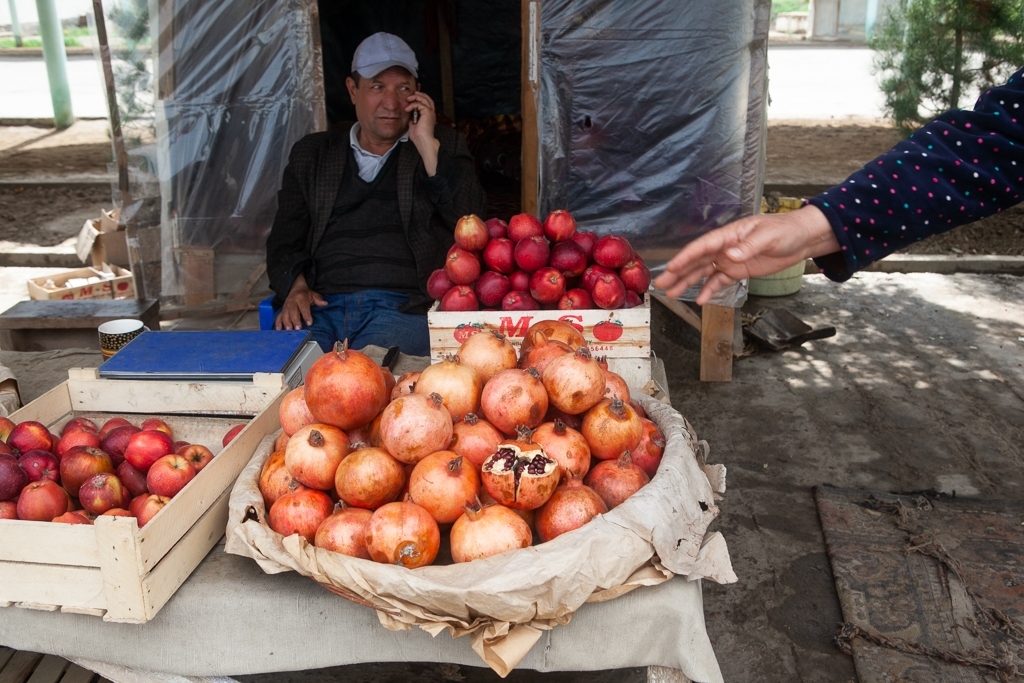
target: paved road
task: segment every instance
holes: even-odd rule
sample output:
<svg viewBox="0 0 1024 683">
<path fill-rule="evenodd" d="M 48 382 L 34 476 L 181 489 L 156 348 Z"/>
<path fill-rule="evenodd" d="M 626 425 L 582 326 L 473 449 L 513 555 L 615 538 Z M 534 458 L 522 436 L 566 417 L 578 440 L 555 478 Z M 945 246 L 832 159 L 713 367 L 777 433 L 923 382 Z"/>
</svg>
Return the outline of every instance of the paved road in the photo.
<svg viewBox="0 0 1024 683">
<path fill-rule="evenodd" d="M 768 111 L 769 120 L 795 119 L 840 120 L 853 118 L 872 119 L 882 117 L 882 97 L 870 69 L 872 52 L 864 47 L 814 46 L 800 44 L 769 46 L 769 88 L 772 101 Z M 52 109 L 45 66 L 41 58 L 2 57 L 0 65 L 0 118 L 52 118 Z M 74 113 L 79 118 L 106 117 L 106 104 L 100 69 L 92 57 L 68 57 L 68 73 Z"/>
</svg>

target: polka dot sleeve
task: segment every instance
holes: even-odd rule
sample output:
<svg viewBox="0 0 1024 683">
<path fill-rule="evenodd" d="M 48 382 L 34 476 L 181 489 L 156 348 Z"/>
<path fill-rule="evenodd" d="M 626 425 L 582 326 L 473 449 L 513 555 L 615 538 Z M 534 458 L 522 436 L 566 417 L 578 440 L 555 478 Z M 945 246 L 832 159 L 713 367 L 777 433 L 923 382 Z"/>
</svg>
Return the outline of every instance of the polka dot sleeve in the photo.
<svg viewBox="0 0 1024 683">
<path fill-rule="evenodd" d="M 845 281 L 855 272 L 901 248 L 922 239 L 980 219 L 1021 202 L 1024 191 L 1024 69 L 1019 70 L 1004 85 L 987 90 L 971 110 L 952 111 L 937 117 L 885 154 L 873 160 L 840 184 L 809 200 L 827 216 L 842 250 L 815 260 L 825 275 L 834 281 Z"/>
</svg>

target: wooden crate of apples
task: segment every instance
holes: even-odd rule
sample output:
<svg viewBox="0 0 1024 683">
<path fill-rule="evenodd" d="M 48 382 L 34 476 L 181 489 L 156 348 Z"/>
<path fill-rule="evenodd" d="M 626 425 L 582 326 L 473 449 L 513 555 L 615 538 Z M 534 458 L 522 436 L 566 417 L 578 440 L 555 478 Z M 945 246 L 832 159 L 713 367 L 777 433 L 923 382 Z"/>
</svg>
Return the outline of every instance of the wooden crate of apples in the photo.
<svg viewBox="0 0 1024 683">
<path fill-rule="evenodd" d="M 583 525 L 626 500 L 654 477 L 666 442 L 658 428 L 630 398 L 628 385 L 590 353 L 580 332 L 566 322 L 546 319 L 531 326 L 519 351 L 500 333 L 488 330 L 467 338 L 456 356 L 396 379 L 366 356 L 341 344 L 312 365 L 302 386 L 285 395 L 278 413 L 283 431 L 258 478 L 270 528 L 285 536 L 298 534 L 317 547 L 368 560 L 414 568 L 434 563 L 446 532 L 453 562 L 466 562 L 548 541 Z"/>
</svg>

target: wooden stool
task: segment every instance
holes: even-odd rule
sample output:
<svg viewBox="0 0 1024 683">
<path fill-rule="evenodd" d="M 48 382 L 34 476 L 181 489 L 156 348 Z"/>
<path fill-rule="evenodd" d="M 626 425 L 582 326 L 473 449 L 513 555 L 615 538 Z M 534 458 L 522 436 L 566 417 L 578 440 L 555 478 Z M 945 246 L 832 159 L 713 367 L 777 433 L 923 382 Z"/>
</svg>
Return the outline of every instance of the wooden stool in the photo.
<svg viewBox="0 0 1024 683">
<path fill-rule="evenodd" d="M 98 326 L 107 321 L 124 318 L 139 319 L 152 330 L 159 330 L 159 302 L 155 300 L 137 300 L 89 299 L 85 300 L 33 300 L 20 302 L 0 315 L 0 349 L 14 351 L 37 351 L 70 348 L 84 348 L 99 349 Z"/>
</svg>

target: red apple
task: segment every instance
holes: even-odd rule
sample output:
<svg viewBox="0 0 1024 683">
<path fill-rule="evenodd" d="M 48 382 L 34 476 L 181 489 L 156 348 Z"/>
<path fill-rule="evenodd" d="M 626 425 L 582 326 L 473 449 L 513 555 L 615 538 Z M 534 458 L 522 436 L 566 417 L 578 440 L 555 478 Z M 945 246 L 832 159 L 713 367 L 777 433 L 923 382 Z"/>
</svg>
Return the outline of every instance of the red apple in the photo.
<svg viewBox="0 0 1024 683">
<path fill-rule="evenodd" d="M 591 291 L 591 295 L 596 306 L 607 310 L 621 308 L 625 302 L 626 295 L 626 291 L 621 281 L 616 275 L 601 275 L 594 284 Z"/>
<path fill-rule="evenodd" d="M 46 450 L 34 450 L 23 454 L 19 459 L 19 463 L 27 474 L 30 481 L 38 481 L 45 478 L 60 484 L 59 466 L 60 462 L 57 456 Z"/>
<path fill-rule="evenodd" d="M 521 213 L 511 217 L 508 226 L 508 237 L 515 243 L 529 236 L 538 236 L 543 237 L 544 233 L 543 227 L 540 221 L 535 217 L 526 213 Z"/>
<path fill-rule="evenodd" d="M 169 498 L 175 495 L 196 476 L 196 470 L 188 460 L 181 456 L 172 454 L 160 458 L 147 470 L 147 487 L 151 493 Z"/>
<path fill-rule="evenodd" d="M 468 251 L 476 252 L 483 249 L 489 238 L 488 228 L 480 218 L 472 214 L 459 218 L 454 229 L 454 241 L 461 248 Z"/>
<path fill-rule="evenodd" d="M 200 471 L 213 460 L 214 454 L 207 447 L 197 444 L 190 444 L 178 450 L 177 454 L 183 457 L 191 463 L 197 473 Z"/>
<path fill-rule="evenodd" d="M 18 519 L 17 514 L 17 504 L 13 501 L 4 501 L 0 503 L 0 520 L 13 520 Z"/>
<path fill-rule="evenodd" d="M 589 309 L 594 307 L 593 300 L 589 293 L 584 289 L 578 288 L 568 290 L 559 300 L 558 305 L 559 309 L 567 310 L 572 309 L 572 310 Z"/>
<path fill-rule="evenodd" d="M 428 279 L 426 287 L 428 295 L 435 300 L 439 300 L 455 285 L 448 276 L 444 268 L 439 268 L 432 272 Z"/>
<path fill-rule="evenodd" d="M 550 266 L 562 272 L 566 278 L 573 278 L 582 275 L 588 265 L 586 255 L 581 247 L 575 242 L 571 240 L 555 244 L 551 251 Z"/>
<path fill-rule="evenodd" d="M 128 507 L 130 514 L 137 517 L 139 511 L 151 494 L 147 492 L 133 497 Z"/>
<path fill-rule="evenodd" d="M 516 310 L 535 310 L 539 308 L 539 305 L 528 292 L 512 291 L 507 294 L 503 300 L 501 308 L 503 311 Z"/>
<path fill-rule="evenodd" d="M 173 439 L 173 434 L 169 425 L 161 419 L 157 418 L 148 418 L 142 422 L 141 427 L 143 431 L 148 430 L 152 430 L 164 432 L 165 434 Z"/>
<path fill-rule="evenodd" d="M 123 462 L 125 450 L 132 435 L 141 432 L 139 428 L 129 424 L 116 427 L 109 431 L 102 439 L 100 447 L 110 455 L 116 466 Z"/>
<path fill-rule="evenodd" d="M 6 501 L 15 499 L 26 485 L 30 483 L 30 478 L 17 459 L 12 455 L 0 455 L 0 500 Z"/>
<path fill-rule="evenodd" d="M 514 251 L 514 258 L 517 265 L 521 270 L 532 273 L 543 267 L 547 266 L 550 258 L 550 245 L 546 239 L 542 236 L 528 236 L 517 242 Z"/>
<path fill-rule="evenodd" d="M 449 279 L 456 285 L 467 285 L 473 283 L 481 273 L 481 263 L 476 253 L 461 248 L 456 245 L 448 252 L 444 268 Z"/>
<path fill-rule="evenodd" d="M 122 508 L 111 508 L 99 516 L 132 517 L 136 516 L 129 511 Z"/>
<path fill-rule="evenodd" d="M 0 441 L 6 442 L 11 432 L 15 427 L 15 423 L 8 418 L 0 415 Z"/>
<path fill-rule="evenodd" d="M 98 434 L 98 429 L 95 423 L 90 419 L 83 417 L 77 417 L 68 421 L 61 430 L 61 436 L 63 436 L 73 429 L 83 429 L 83 430 Z"/>
<path fill-rule="evenodd" d="M 514 255 L 515 244 L 507 238 L 497 238 L 489 241 L 483 250 L 482 257 L 484 264 L 491 270 L 503 274 L 510 274 L 516 270 Z"/>
<path fill-rule="evenodd" d="M 627 239 L 618 235 L 604 235 L 595 242 L 591 256 L 594 262 L 602 266 L 615 270 L 624 266 L 633 256 L 633 250 Z"/>
<path fill-rule="evenodd" d="M 550 213 L 544 222 L 543 227 L 544 234 L 551 242 L 556 243 L 563 242 L 571 239 L 575 233 L 577 228 L 576 222 L 569 212 L 561 209 L 559 209 Z"/>
<path fill-rule="evenodd" d="M 582 286 L 586 291 L 591 292 L 598 278 L 603 275 L 615 275 L 617 271 L 594 264 L 587 267 L 583 273 L 581 282 Z"/>
<path fill-rule="evenodd" d="M 62 459 L 73 448 L 79 446 L 84 446 L 94 448 L 101 448 L 101 440 L 97 432 L 88 431 L 79 427 L 73 427 L 72 429 L 64 432 L 57 445 L 56 452 L 57 458 Z"/>
<path fill-rule="evenodd" d="M 38 449 L 52 451 L 55 444 L 53 436 L 45 426 L 35 421 L 27 421 L 17 424 L 11 431 L 6 442 L 8 446 L 22 453 Z"/>
<path fill-rule="evenodd" d="M 464 285 L 457 285 L 444 295 L 439 306 L 439 310 L 444 311 L 473 311 L 479 309 L 479 303 L 475 293 L 471 287 Z"/>
<path fill-rule="evenodd" d="M 99 434 L 102 440 L 113 430 L 119 427 L 126 426 L 132 426 L 131 422 L 124 418 L 118 417 L 108 419 L 99 430 Z"/>
<path fill-rule="evenodd" d="M 124 453 L 125 460 L 141 472 L 147 472 L 152 464 L 162 457 L 174 453 L 174 442 L 168 434 L 162 431 L 150 430 L 144 430 L 131 435 Z"/>
<path fill-rule="evenodd" d="M 651 282 L 651 275 L 649 270 L 645 263 L 640 257 L 636 256 L 619 269 L 618 274 L 625 288 L 642 296 L 643 294 L 647 292 Z"/>
<path fill-rule="evenodd" d="M 528 293 L 531 274 L 522 270 L 516 270 L 508 276 L 512 291 Z"/>
<path fill-rule="evenodd" d="M 17 515 L 19 519 L 33 521 L 50 521 L 72 509 L 72 501 L 67 491 L 59 485 L 48 479 L 28 484 L 22 491 L 17 503 Z"/>
<path fill-rule="evenodd" d="M 556 303 L 565 291 L 565 278 L 559 271 L 551 267 L 542 267 L 532 275 L 530 283 L 530 295 L 538 302 L 542 304 Z"/>
<path fill-rule="evenodd" d="M 76 524 L 85 524 L 90 525 L 94 523 L 86 514 L 81 511 L 70 511 L 53 518 L 51 521 L 55 523 Z"/>
<path fill-rule="evenodd" d="M 507 293 L 511 290 L 511 286 L 507 277 L 497 272 L 491 271 L 485 271 L 476 282 L 474 289 L 479 303 L 486 307 L 493 307 L 500 306 L 502 300 Z"/>
<path fill-rule="evenodd" d="M 67 453 L 60 463 L 61 482 L 70 495 L 77 497 L 81 486 L 86 481 L 97 474 L 114 473 L 114 468 L 110 456 L 100 449 L 88 447 L 81 447 Z"/>
<path fill-rule="evenodd" d="M 154 494 L 150 494 L 140 503 L 136 516 L 138 520 L 138 524 L 140 528 L 144 526 L 169 503 L 171 499 L 167 497 Z"/>
<path fill-rule="evenodd" d="M 494 217 L 485 221 L 485 225 L 487 228 L 490 239 L 492 240 L 506 237 L 508 233 L 508 224 L 500 218 Z"/>
<path fill-rule="evenodd" d="M 115 473 L 130 493 L 134 497 L 149 493 L 146 483 L 146 475 L 133 467 L 129 462 L 123 461 L 116 469 Z"/>
<path fill-rule="evenodd" d="M 582 248 L 589 261 L 592 254 L 593 247 L 597 240 L 596 234 L 591 232 L 576 232 L 571 239 Z"/>
<path fill-rule="evenodd" d="M 128 505 L 131 497 L 129 491 L 115 474 L 105 473 L 92 477 L 84 482 L 80 488 L 78 494 L 79 502 L 86 511 L 96 515 L 101 514 L 112 508 L 122 508 Z"/>
<path fill-rule="evenodd" d="M 14 457 L 19 457 L 15 453 L 13 449 L 12 449 L 5 443 L 0 440 L 0 454 L 5 455 L 10 455 Z"/>
<path fill-rule="evenodd" d="M 245 428 L 246 424 L 240 424 L 233 427 L 227 432 L 223 438 L 222 442 L 222 446 L 226 447 L 231 440 L 233 440 L 236 435 Z"/>
</svg>

